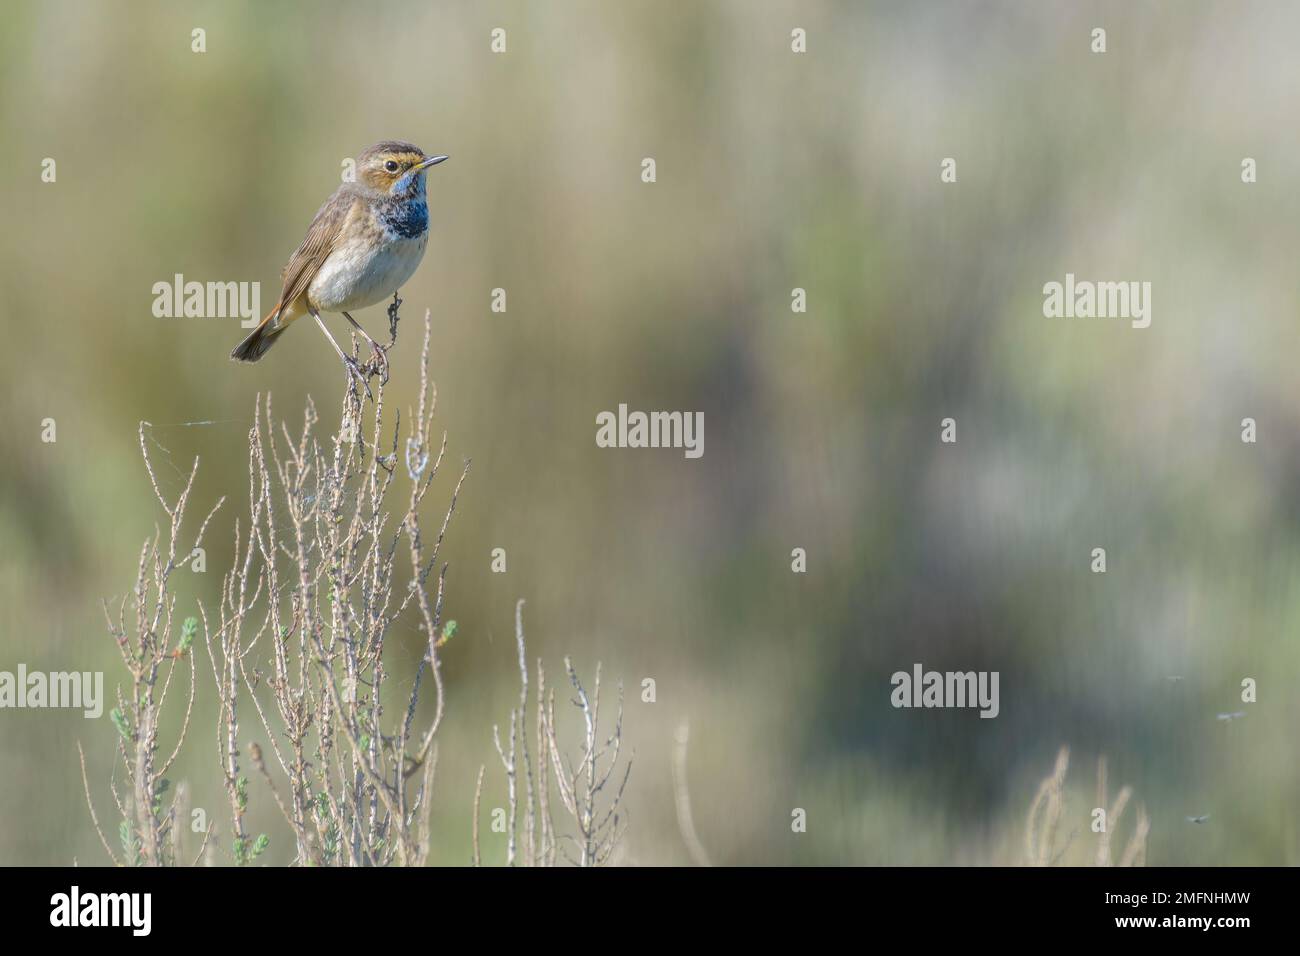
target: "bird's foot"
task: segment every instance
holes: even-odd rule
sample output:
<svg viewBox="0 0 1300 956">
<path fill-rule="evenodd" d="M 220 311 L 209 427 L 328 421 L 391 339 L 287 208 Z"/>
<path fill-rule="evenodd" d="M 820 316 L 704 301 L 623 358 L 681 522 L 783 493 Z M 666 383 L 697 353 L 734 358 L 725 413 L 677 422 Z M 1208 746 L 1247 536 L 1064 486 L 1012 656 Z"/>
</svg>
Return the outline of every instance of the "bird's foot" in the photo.
<svg viewBox="0 0 1300 956">
<path fill-rule="evenodd" d="M 369 378 L 364 367 L 354 358 L 344 355 L 343 362 L 349 377 L 350 385 L 354 390 L 358 382 L 365 391 L 367 398 L 373 401 L 373 395 L 369 383 Z"/>
<path fill-rule="evenodd" d="M 390 367 L 385 348 L 376 342 L 372 342 L 374 357 L 374 361 L 371 367 L 380 375 L 381 385 L 385 385 L 389 382 Z"/>
</svg>

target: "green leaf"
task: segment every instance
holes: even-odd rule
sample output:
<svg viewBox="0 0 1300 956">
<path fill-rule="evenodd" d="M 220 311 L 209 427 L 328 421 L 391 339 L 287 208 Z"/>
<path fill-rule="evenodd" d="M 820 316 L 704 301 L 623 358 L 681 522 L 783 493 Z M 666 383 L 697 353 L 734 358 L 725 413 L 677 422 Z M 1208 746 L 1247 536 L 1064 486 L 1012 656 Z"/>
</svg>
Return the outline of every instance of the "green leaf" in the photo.
<svg viewBox="0 0 1300 956">
<path fill-rule="evenodd" d="M 183 654 L 191 648 L 198 629 L 198 619 L 192 616 L 185 619 L 182 626 L 182 631 L 178 647 L 179 653 Z"/>
<path fill-rule="evenodd" d="M 442 630 L 442 643 L 448 642 L 455 636 L 458 626 L 456 620 L 449 620 L 444 626 Z"/>
</svg>

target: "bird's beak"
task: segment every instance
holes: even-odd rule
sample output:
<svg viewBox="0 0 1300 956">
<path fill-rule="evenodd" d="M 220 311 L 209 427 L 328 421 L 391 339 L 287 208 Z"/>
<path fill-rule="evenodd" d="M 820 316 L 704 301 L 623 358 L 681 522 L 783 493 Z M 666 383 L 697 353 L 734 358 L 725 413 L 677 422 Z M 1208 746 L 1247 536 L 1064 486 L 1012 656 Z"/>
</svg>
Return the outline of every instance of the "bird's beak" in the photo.
<svg viewBox="0 0 1300 956">
<path fill-rule="evenodd" d="M 449 158 L 447 155 L 439 155 L 428 157 L 416 164 L 413 168 L 414 171 L 422 171 L 428 168 L 443 162 Z"/>
</svg>

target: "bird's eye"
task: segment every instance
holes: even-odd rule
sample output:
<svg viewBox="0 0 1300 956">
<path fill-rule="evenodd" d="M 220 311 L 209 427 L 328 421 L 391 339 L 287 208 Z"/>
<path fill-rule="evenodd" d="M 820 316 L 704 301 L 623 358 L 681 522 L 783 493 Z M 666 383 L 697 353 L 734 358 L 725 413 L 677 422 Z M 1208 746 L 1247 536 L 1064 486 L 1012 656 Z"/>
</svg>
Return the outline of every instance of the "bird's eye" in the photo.
<svg viewBox="0 0 1300 956">
<path fill-rule="evenodd" d="M 385 167 L 387 171 L 392 172 L 396 172 L 400 166 L 396 161 L 390 160 L 385 163 Z"/>
</svg>

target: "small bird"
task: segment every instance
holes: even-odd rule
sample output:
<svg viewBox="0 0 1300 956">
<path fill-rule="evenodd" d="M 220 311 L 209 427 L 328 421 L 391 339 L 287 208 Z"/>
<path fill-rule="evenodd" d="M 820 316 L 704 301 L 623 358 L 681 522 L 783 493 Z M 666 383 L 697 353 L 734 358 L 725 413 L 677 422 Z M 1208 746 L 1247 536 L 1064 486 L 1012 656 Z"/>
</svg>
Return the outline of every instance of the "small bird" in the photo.
<svg viewBox="0 0 1300 956">
<path fill-rule="evenodd" d="M 1210 818 L 1209 813 L 1204 815 L 1194 816 L 1188 816 L 1185 818 L 1187 822 L 1200 825 L 1206 823 Z"/>
<path fill-rule="evenodd" d="M 1236 711 L 1238 712 L 1224 713 L 1220 713 L 1215 716 L 1217 720 L 1226 722 L 1242 718 L 1246 716 L 1246 712 L 1242 711 Z"/>
<path fill-rule="evenodd" d="M 356 182 L 346 182 L 320 207 L 305 237 L 282 271 L 283 289 L 275 307 L 231 353 L 232 359 L 250 363 L 260 359 L 295 319 L 311 314 L 339 355 L 349 375 L 355 377 L 370 391 L 363 368 L 341 348 L 321 318 L 321 312 L 340 312 L 373 348 L 386 382 L 388 366 L 385 351 L 348 312 L 373 305 L 395 294 L 417 269 L 427 246 L 428 226 L 425 174 L 428 169 L 448 159 L 447 155 L 426 155 L 418 146 L 402 141 L 383 141 L 364 150 L 356 159 Z"/>
</svg>

